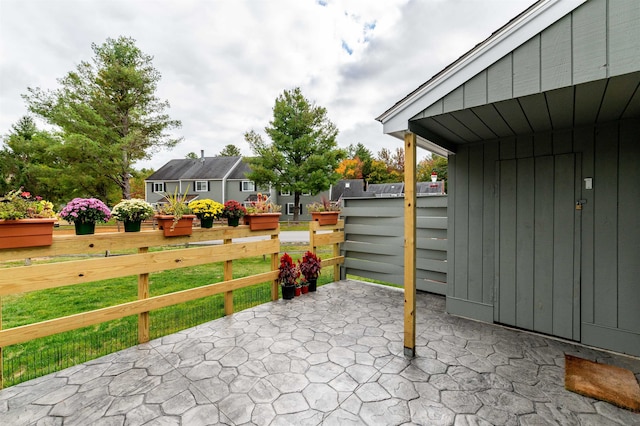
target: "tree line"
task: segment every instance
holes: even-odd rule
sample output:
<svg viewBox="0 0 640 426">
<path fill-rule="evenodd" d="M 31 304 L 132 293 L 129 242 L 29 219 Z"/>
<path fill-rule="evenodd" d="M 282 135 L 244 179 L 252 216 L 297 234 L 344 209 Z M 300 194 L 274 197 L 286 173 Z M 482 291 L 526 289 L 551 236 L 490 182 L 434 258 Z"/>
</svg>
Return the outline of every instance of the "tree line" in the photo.
<svg viewBox="0 0 640 426">
<path fill-rule="evenodd" d="M 169 133 L 181 127 L 181 121 L 168 117 L 169 102 L 158 98 L 155 94 L 161 75 L 152 65 L 153 58 L 140 50 L 133 39 L 122 36 L 116 39 L 108 38 L 102 45 L 92 44 L 94 55 L 91 62 L 84 61 L 58 81 L 59 87 L 53 91 L 29 87 L 23 97 L 32 116 L 22 117 L 3 139 L 3 146 L 0 152 L 0 195 L 20 186 L 57 204 L 75 197 L 95 197 L 113 205 L 121 199 L 144 196 L 144 179 L 154 171 L 134 168 L 136 161 L 150 158 L 157 150 L 174 148 L 182 139 Z M 282 92 L 275 100 L 272 119 L 263 130 L 269 140 L 253 129 L 246 131 L 243 137 L 254 153 L 246 158 L 252 170 L 246 177 L 260 186 L 270 186 L 294 194 L 294 205 L 298 207 L 301 193 L 316 194 L 326 190 L 340 179 L 363 179 L 370 183 L 398 182 L 404 179 L 404 152 L 400 147 L 393 152 L 384 147 L 376 156 L 361 143 L 342 149 L 337 146 L 338 129 L 328 118 L 327 109 L 304 97 L 300 87 Z M 418 167 L 418 180 L 428 180 L 432 170 L 437 170 L 441 179 L 446 179 L 446 159 L 435 157 L 423 159 Z M 234 145 L 226 145 L 219 155 L 240 156 L 240 150 Z M 50 129 L 38 129 L 33 115 L 45 121 Z M 186 158 L 197 158 L 196 153 L 189 153 Z"/>
</svg>

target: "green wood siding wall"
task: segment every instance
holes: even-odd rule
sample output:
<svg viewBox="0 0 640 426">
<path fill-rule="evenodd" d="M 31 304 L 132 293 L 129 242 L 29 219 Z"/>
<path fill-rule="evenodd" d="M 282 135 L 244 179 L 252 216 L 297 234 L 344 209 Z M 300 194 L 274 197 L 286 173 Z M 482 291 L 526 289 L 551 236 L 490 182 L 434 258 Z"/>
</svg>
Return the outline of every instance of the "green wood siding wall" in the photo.
<svg viewBox="0 0 640 426">
<path fill-rule="evenodd" d="M 534 329 L 546 329 L 557 320 L 576 323 L 579 328 L 573 331 L 584 343 L 640 356 L 640 223 L 638 212 L 640 208 L 640 118 L 564 131 L 548 132 L 490 141 L 483 144 L 461 147 L 457 154 L 449 157 L 449 196 L 453 200 L 449 206 L 448 229 L 449 243 L 447 308 L 449 312 L 486 321 L 494 321 L 494 293 L 499 277 L 518 277 L 520 295 L 526 298 L 540 297 L 552 276 L 561 280 L 576 280 L 581 305 L 577 313 L 548 311 L 548 315 L 533 316 L 534 322 L 530 324 L 526 306 L 516 310 L 516 304 L 499 307 L 507 315 L 518 315 L 523 327 Z M 537 240 L 572 238 L 566 229 L 549 229 L 539 225 L 533 238 L 519 240 L 533 246 L 517 251 L 518 236 L 531 232 L 533 220 L 551 223 L 554 219 L 549 212 L 538 210 L 526 180 L 531 176 L 537 179 L 553 170 L 552 161 L 571 161 L 564 155 L 574 153 L 581 159 L 575 181 L 559 175 L 556 184 L 567 186 L 566 191 L 573 191 L 586 202 L 579 216 L 580 223 L 574 244 L 580 246 L 579 270 L 562 268 L 560 262 L 572 262 L 574 253 L 549 253 Z M 510 177 L 498 173 L 498 161 L 519 160 Z M 512 262 L 497 262 L 496 247 L 512 253 Z M 539 197 L 552 197 L 554 189 L 538 184 Z M 503 228 L 496 230 L 497 215 L 513 219 L 513 224 L 499 222 Z M 582 178 L 593 177 L 593 190 L 585 190 Z M 531 209 L 516 210 L 516 205 L 531 205 Z M 501 189 L 503 198 L 498 205 L 497 187 Z M 552 297 L 575 297 L 569 293 Z M 564 168 L 560 163 L 556 163 L 556 171 Z M 533 253 L 530 259 L 523 253 Z M 510 192 L 512 199 L 504 199 Z"/>
</svg>

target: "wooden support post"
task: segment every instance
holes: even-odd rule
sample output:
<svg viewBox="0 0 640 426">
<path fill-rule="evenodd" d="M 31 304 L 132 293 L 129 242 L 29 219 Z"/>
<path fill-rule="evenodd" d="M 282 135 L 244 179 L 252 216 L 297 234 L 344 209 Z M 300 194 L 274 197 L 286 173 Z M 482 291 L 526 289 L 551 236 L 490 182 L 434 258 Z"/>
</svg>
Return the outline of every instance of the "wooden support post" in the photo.
<svg viewBox="0 0 640 426">
<path fill-rule="evenodd" d="M 224 297 L 224 305 L 225 315 L 229 315 L 233 314 L 233 291 L 226 291 Z M 230 260 L 224 262 L 223 267 L 223 280 L 228 281 L 233 279 L 233 262 Z M 232 239 L 224 239 L 223 244 L 227 245 L 232 243 Z"/>
<path fill-rule="evenodd" d="M 317 221 L 310 221 L 309 224 L 309 251 L 315 254 L 316 254 L 315 237 L 317 230 L 319 226 Z"/>
<path fill-rule="evenodd" d="M 405 172 L 404 176 L 405 182 L 404 225 L 404 294 L 405 298 L 404 303 L 404 356 L 415 357 L 415 337 L 416 327 L 415 323 L 416 297 L 416 181 L 416 158 L 417 154 L 416 143 L 416 135 L 412 133 L 407 133 L 404 138 L 405 146 Z"/>
<path fill-rule="evenodd" d="M 140 344 L 148 342 L 150 339 L 150 315 L 148 311 L 146 312 L 142 312 L 138 314 L 138 340 Z M 149 273 L 144 273 L 138 275 L 138 299 L 140 300 L 149 298 L 150 294 L 149 285 Z M 137 250 L 139 254 L 148 253 L 148 247 L 141 247 Z"/>
<path fill-rule="evenodd" d="M 279 249 L 277 253 L 271 253 L 271 271 L 277 271 L 279 267 Z M 279 283 L 277 279 L 272 282 L 272 287 L 271 291 L 272 295 L 272 301 L 275 301 L 279 299 Z M 278 239 L 279 242 L 279 234 L 272 234 L 271 236 L 271 240 Z"/>
<path fill-rule="evenodd" d="M 3 347 L 0 346 L 0 390 L 4 388 L 4 378 L 3 373 L 4 369 L 3 358 Z M 2 298 L 0 295 L 0 330 L 2 330 Z"/>
</svg>

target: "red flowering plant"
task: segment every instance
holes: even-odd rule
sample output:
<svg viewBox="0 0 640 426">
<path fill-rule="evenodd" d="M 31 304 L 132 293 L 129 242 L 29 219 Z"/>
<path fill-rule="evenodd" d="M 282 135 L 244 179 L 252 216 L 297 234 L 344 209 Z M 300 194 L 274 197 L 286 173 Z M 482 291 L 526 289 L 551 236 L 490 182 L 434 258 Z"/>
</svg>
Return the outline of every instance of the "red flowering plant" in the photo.
<svg viewBox="0 0 640 426">
<path fill-rule="evenodd" d="M 247 214 L 246 208 L 236 200 L 229 200 L 224 203 L 224 207 L 221 216 L 225 218 L 240 218 Z"/>
<path fill-rule="evenodd" d="M 313 279 L 317 279 L 320 273 L 321 267 L 321 258 L 317 256 L 311 251 L 306 251 L 302 258 L 298 260 L 299 268 L 301 273 L 304 277 L 307 282 Z"/>
<path fill-rule="evenodd" d="M 55 213 L 52 203 L 43 199 L 38 196 L 32 196 L 30 192 L 24 191 L 22 187 L 20 189 L 11 191 L 0 198 L 0 219 L 10 220 L 40 218 L 55 218 Z"/>
<path fill-rule="evenodd" d="M 284 253 L 280 259 L 279 271 L 278 280 L 281 286 L 297 286 L 297 281 L 300 276 L 300 270 L 296 264 L 288 254 Z"/>
</svg>

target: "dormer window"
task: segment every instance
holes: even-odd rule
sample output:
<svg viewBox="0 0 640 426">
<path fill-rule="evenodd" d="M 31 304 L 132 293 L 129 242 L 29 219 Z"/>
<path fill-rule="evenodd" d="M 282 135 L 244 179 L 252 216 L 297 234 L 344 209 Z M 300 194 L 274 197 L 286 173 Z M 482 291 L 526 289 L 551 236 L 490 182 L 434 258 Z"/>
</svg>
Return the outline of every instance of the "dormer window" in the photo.
<svg viewBox="0 0 640 426">
<path fill-rule="evenodd" d="M 241 188 L 242 192 L 254 192 L 255 190 L 255 182 L 251 181 L 242 181 L 241 184 Z"/>
</svg>

